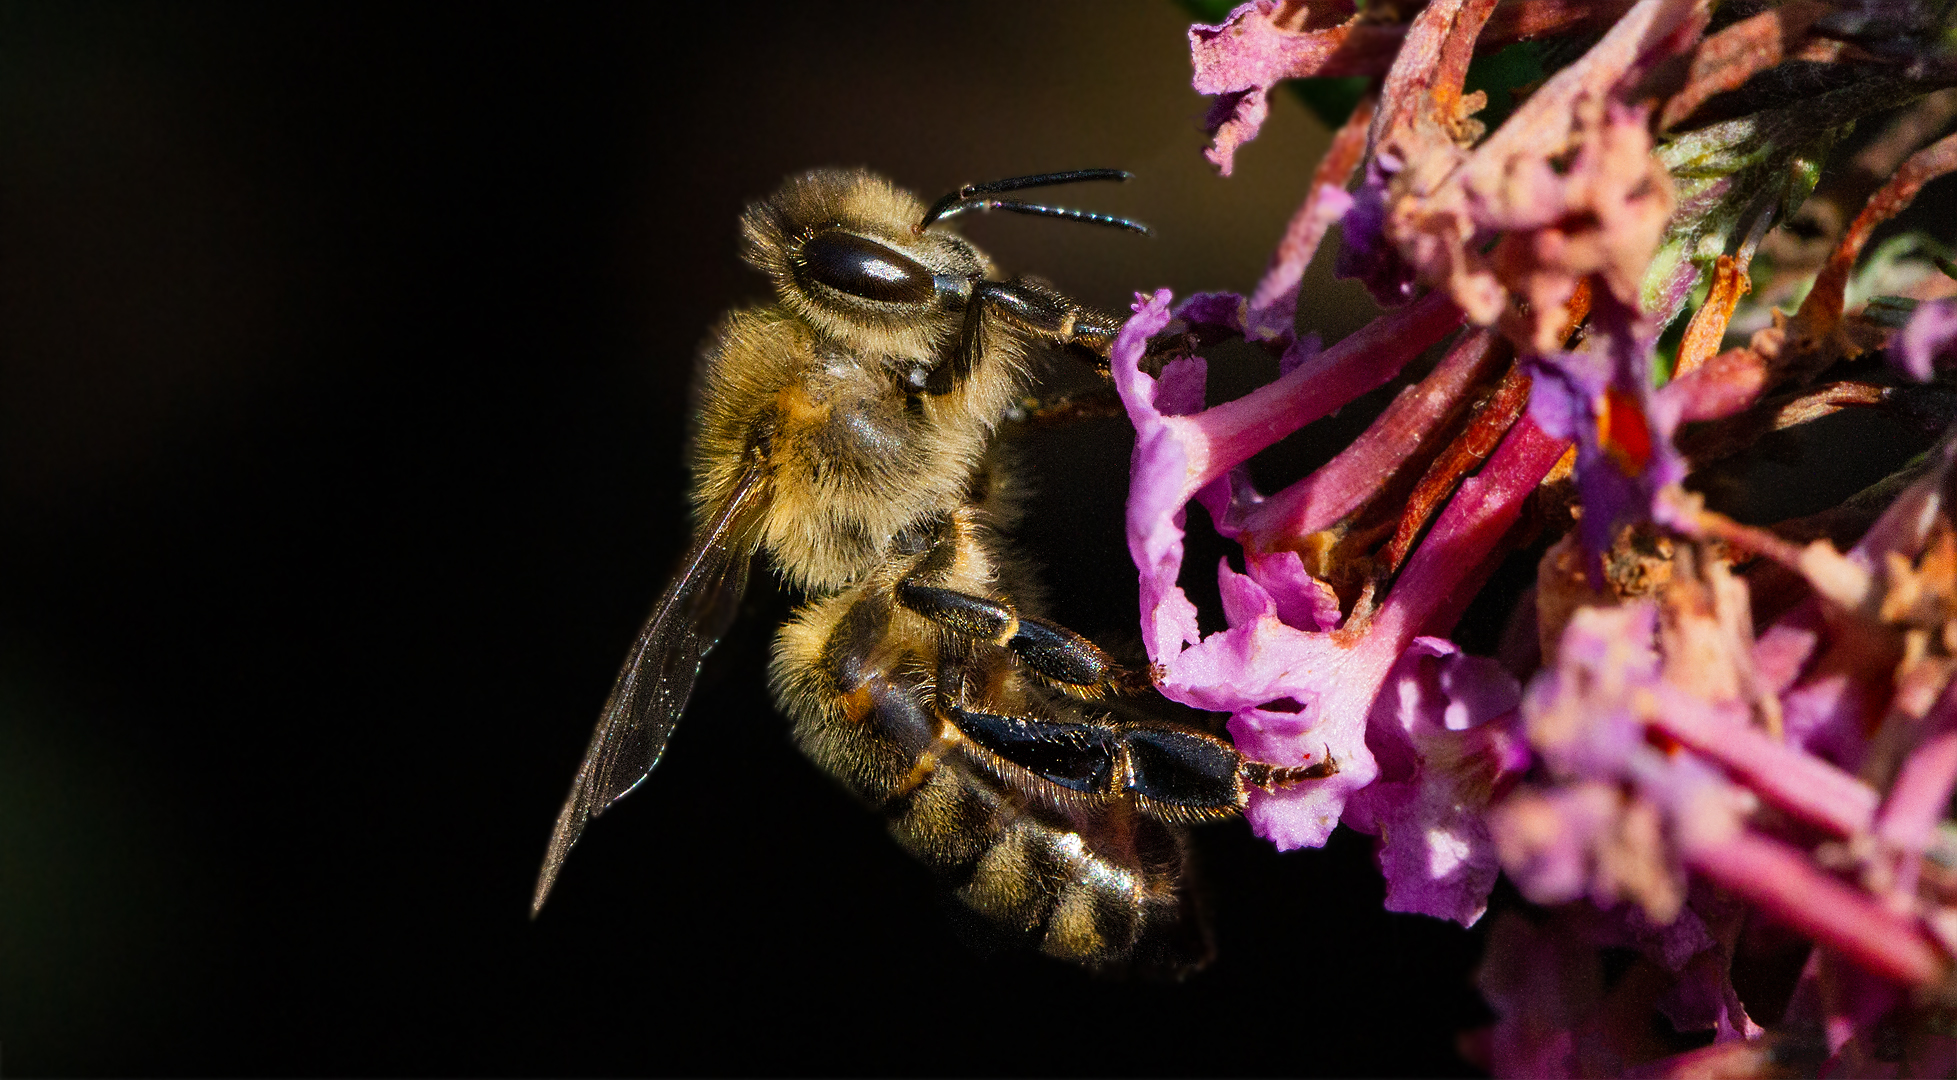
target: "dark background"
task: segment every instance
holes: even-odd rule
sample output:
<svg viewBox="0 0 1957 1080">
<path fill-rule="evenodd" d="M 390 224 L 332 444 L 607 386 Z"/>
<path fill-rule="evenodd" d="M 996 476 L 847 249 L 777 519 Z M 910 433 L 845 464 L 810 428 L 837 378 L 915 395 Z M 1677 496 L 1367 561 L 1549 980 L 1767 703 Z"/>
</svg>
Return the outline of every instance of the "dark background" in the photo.
<svg viewBox="0 0 1957 1080">
<path fill-rule="evenodd" d="M 789 745 L 760 678 L 779 600 L 758 589 L 750 619 L 720 648 L 655 778 L 587 834 L 540 922 L 525 910 L 547 833 L 623 651 L 687 538 L 682 467 L 691 356 L 715 313 L 763 290 L 734 254 L 738 209 L 801 167 L 867 164 L 932 197 L 965 181 L 1080 165 L 1129 167 L 1135 184 L 1067 191 L 1068 202 L 1150 220 L 1156 240 L 1032 219 L 972 220 L 967 229 L 1007 267 L 1037 271 L 1089 302 L 1115 308 L 1137 288 L 1249 288 L 1304 188 L 1326 132 L 1287 96 L 1227 181 L 1203 163 L 1180 10 L 1166 3 L 964 5 L 627 8 L 0 5 L 0 1067 L 11 1073 L 1435 1073 L 1461 1070 L 1455 1035 L 1486 1020 L 1468 980 L 1479 939 L 1446 923 L 1385 914 L 1367 840 L 1342 833 L 1327 850 L 1279 855 L 1234 822 L 1199 832 L 1222 958 L 1181 987 L 1111 984 L 1035 956 L 977 954 L 958 942 L 927 875 Z M 1022 538 L 1044 567 L 1061 620 L 1114 640 L 1133 636 L 1134 586 L 1118 515 L 1130 443 L 1123 421 L 1027 439 L 1038 499 Z M 1364 318 L 1353 292 L 1316 278 L 1310 320 L 1335 335 Z"/>
</svg>

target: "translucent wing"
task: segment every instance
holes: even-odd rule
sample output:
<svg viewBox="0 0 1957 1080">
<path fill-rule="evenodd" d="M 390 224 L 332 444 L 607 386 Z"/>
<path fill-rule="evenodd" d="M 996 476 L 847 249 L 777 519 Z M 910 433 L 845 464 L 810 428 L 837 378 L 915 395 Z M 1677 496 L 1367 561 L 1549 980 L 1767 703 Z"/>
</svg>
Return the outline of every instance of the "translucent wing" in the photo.
<svg viewBox="0 0 1957 1080">
<path fill-rule="evenodd" d="M 532 915 L 541 909 L 568 853 L 590 821 L 638 785 L 657 763 L 686 704 L 703 658 L 730 625 L 745 587 L 751 555 L 747 547 L 748 526 L 761 502 L 762 464 L 753 458 L 727 505 L 699 532 L 678 573 L 656 604 L 626 660 L 605 705 L 569 795 L 557 819 L 533 898 Z"/>
</svg>

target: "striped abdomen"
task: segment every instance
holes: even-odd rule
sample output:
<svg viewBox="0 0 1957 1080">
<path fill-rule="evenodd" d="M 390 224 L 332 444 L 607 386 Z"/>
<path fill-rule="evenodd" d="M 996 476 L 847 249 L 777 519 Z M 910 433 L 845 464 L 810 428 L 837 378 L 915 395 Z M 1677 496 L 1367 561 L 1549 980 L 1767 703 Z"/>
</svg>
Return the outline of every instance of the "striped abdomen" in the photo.
<svg viewBox="0 0 1957 1080">
<path fill-rule="evenodd" d="M 938 627 L 893 603 L 890 581 L 874 580 L 806 607 L 780 632 L 771 676 L 801 750 L 884 814 L 895 839 L 942 876 L 966 905 L 1050 955 L 1096 967 L 1122 964 L 1172 973 L 1193 969 L 1208 958 L 1207 934 L 1181 889 L 1186 857 L 1181 829 L 1140 812 L 1132 799 L 1065 792 L 971 743 L 934 702 L 946 660 Z M 1069 708 L 1028 690 L 1003 649 L 953 650 L 965 684 L 992 696 L 975 702 L 1002 712 Z"/>
</svg>

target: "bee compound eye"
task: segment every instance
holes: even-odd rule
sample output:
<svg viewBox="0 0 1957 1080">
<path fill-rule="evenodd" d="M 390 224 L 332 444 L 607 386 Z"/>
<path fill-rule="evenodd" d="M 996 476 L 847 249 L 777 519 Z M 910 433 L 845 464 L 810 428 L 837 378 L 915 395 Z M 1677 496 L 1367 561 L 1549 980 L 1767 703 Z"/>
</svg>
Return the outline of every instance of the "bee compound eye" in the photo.
<svg viewBox="0 0 1957 1080">
<path fill-rule="evenodd" d="M 803 243 L 800 253 L 800 265 L 807 279 L 854 296 L 882 302 L 918 304 L 930 302 L 935 292 L 935 281 L 931 272 L 911 259 L 877 242 L 839 231 L 818 233 Z"/>
</svg>

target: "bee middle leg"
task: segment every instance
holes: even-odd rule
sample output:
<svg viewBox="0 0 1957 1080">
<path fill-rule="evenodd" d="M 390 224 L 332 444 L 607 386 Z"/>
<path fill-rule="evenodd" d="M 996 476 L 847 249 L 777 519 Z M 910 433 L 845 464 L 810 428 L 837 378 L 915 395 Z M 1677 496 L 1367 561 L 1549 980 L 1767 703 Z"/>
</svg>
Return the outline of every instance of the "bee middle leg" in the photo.
<svg viewBox="0 0 1957 1080">
<path fill-rule="evenodd" d="M 1271 790 L 1306 780 L 1335 776 L 1338 765 L 1330 757 L 1308 766 L 1278 766 L 1244 759 L 1230 743 L 1219 737 L 1181 727 L 993 715 L 955 704 L 945 709 L 953 725 L 976 745 L 995 756 L 1060 787 L 1089 794 L 1130 796 L 1143 811 L 1168 821 L 1196 820 L 1242 812 L 1251 789 Z"/>
<path fill-rule="evenodd" d="M 1087 638 L 1047 620 L 1019 613 L 1007 602 L 925 583 L 926 574 L 915 574 L 897 583 L 895 594 L 898 604 L 964 637 L 991 642 L 1012 651 L 1023 664 L 1078 697 L 1098 697 L 1111 692 L 1142 692 L 1151 686 L 1146 678 L 1122 668 Z"/>
</svg>

